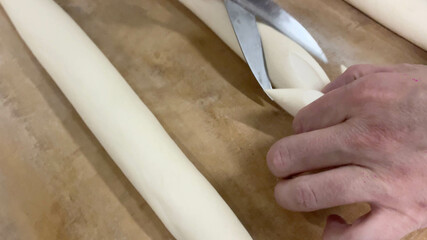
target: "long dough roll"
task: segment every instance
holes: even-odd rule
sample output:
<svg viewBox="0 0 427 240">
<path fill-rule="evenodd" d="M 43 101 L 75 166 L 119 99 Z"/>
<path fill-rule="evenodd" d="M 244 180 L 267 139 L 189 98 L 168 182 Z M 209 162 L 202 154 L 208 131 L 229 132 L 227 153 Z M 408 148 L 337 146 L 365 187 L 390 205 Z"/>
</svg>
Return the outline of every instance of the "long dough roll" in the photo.
<svg viewBox="0 0 427 240">
<path fill-rule="evenodd" d="M 426 26 L 427 20 L 427 0 L 345 0 L 354 6 L 388 28 L 427 51 L 427 30 Z"/>
<path fill-rule="evenodd" d="M 287 37 L 270 27 L 262 23 L 258 23 L 258 28 L 262 39 L 268 73 L 275 89 L 268 91 L 273 100 L 292 115 L 295 115 L 300 109 L 309 104 L 323 95 L 320 91 L 329 81 L 327 75 L 314 58 L 300 46 Z M 243 59 L 243 54 L 240 49 L 239 45 L 227 13 L 223 0 L 179 0 L 207 25 L 237 54 Z"/>
<path fill-rule="evenodd" d="M 232 211 L 215 190 L 187 158 L 168 135 L 157 120 L 104 55 L 78 26 L 53 0 L 0 0 L 2 5 L 22 37 L 37 58 L 69 100 L 94 134 L 124 173 L 153 209 L 173 235 L 178 239 L 246 240 L 251 238 Z"/>
</svg>

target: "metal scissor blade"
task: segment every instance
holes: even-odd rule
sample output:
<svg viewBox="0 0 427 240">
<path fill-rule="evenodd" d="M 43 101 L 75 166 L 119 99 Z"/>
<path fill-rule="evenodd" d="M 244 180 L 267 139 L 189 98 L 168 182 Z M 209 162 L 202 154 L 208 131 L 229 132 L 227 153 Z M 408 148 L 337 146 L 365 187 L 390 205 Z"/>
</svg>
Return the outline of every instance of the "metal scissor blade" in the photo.
<svg viewBox="0 0 427 240">
<path fill-rule="evenodd" d="M 293 17 L 288 13 L 284 10 L 272 0 L 232 0 L 237 3 L 257 17 L 269 25 L 275 28 L 303 47 L 314 56 L 325 63 L 328 62 L 327 58 L 320 46 L 307 30 Z"/>
<path fill-rule="evenodd" d="M 225 5 L 242 51 L 247 63 L 255 77 L 261 86 L 265 90 L 272 89 L 271 81 L 269 79 L 266 68 L 265 63 L 264 56 L 261 39 L 258 30 L 255 16 L 239 5 L 231 0 L 225 0 Z"/>
</svg>

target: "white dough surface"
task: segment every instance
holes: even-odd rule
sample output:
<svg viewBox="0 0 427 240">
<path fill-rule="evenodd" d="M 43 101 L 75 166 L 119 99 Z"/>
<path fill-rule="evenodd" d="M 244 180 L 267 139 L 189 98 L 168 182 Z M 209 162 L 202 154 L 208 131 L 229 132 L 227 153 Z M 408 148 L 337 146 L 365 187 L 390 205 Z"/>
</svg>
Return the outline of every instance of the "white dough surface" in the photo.
<svg viewBox="0 0 427 240">
<path fill-rule="evenodd" d="M 228 206 L 212 186 L 193 165 L 169 136 L 158 121 L 105 56 L 73 20 L 52 0 L 0 0 L 2 5 L 21 36 L 38 60 L 47 71 L 115 162 L 156 213 L 168 229 L 177 239 L 194 240 L 206 239 L 210 240 L 247 240 L 251 237 Z"/>
<path fill-rule="evenodd" d="M 427 20 L 427 0 L 346 0 L 346 1 L 366 14 L 391 30 L 417 45 L 427 51 L 427 30 L 426 26 Z"/>
</svg>

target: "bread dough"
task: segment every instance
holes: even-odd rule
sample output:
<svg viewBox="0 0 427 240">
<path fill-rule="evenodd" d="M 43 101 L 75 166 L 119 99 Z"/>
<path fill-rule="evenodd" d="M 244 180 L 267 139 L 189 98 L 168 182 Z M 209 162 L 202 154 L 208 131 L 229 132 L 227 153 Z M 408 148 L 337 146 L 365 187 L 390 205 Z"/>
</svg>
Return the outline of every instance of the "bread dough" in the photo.
<svg viewBox="0 0 427 240">
<path fill-rule="evenodd" d="M 216 240 L 220 239 L 243 240 L 252 239 L 248 233 L 228 206 L 210 184 L 199 172 L 167 134 L 155 117 L 143 103 L 119 73 L 90 39 L 66 13 L 52 0 L 0 0 L 1 4 L 4 8 L 18 31 L 33 53 L 50 75 L 115 162 L 156 213 L 169 230 L 177 239 L 194 240 L 207 239 Z"/>
<path fill-rule="evenodd" d="M 284 35 L 269 26 L 262 23 L 258 23 L 258 27 L 261 37 L 269 76 L 275 88 L 299 88 L 315 90 L 321 90 L 329 81 L 327 75 L 313 57 L 299 45 Z"/>
<path fill-rule="evenodd" d="M 189 9 L 211 29 L 216 34 L 237 54 L 244 60 L 243 54 L 241 50 L 238 42 L 236 37 L 226 9 L 223 0 L 181 0 L 179 1 Z"/>
<path fill-rule="evenodd" d="M 276 89 L 266 90 L 267 93 L 273 98 L 275 102 L 293 116 L 296 116 L 299 110 L 310 104 L 319 98 L 323 96 L 322 92 L 315 90 L 305 89 L 299 88 L 288 88 L 284 89 Z"/>
<path fill-rule="evenodd" d="M 276 30 L 262 23 L 258 23 L 258 27 L 262 40 L 268 73 L 273 85 L 276 89 L 303 89 L 312 91 L 268 91 L 275 93 L 270 94 L 273 100 L 288 112 L 293 115 L 300 109 L 304 107 L 303 103 L 308 103 L 313 101 L 307 101 L 307 96 L 296 94 L 299 93 L 308 92 L 311 100 L 316 96 L 318 97 L 323 95 L 320 91 L 324 86 L 330 82 L 325 72 L 311 55 L 299 45 L 287 37 Z M 235 52 L 243 59 L 243 54 L 240 48 L 223 1 L 221 0 L 179 0 L 204 22 Z M 280 94 L 288 94 L 293 93 L 288 96 L 280 96 Z M 286 99 L 286 104 L 283 103 Z"/>
<path fill-rule="evenodd" d="M 427 51 L 427 29 L 425 25 L 427 22 L 427 0 L 349 0 L 345 0 L 354 6 L 388 28 Z"/>
</svg>

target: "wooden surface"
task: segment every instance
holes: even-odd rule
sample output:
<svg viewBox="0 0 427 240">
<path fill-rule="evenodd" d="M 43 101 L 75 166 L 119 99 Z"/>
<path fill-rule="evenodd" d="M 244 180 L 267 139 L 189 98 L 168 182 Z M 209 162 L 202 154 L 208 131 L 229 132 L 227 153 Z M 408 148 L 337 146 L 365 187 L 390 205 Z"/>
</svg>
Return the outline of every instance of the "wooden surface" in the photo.
<svg viewBox="0 0 427 240">
<path fill-rule="evenodd" d="M 168 132 L 189 158 L 214 186 L 235 212 L 255 239 L 320 239 L 326 216 L 332 213 L 339 214 L 352 221 L 368 211 L 368 207 L 362 204 L 342 207 L 310 213 L 293 213 L 281 209 L 274 203 L 273 190 L 276 180 L 270 174 L 265 163 L 266 152 L 276 140 L 291 134 L 291 117 L 270 102 L 260 90 L 245 64 L 201 22 L 175 0 L 59 0 L 57 1 L 88 34 L 130 83 L 133 88 L 159 119 Z M 173 239 L 152 211 L 113 162 L 79 117 L 70 104 L 36 60 L 17 34 L 2 8 L 0 8 L 0 239 Z M 335 78 L 339 71 L 335 64 L 341 63 L 347 66 L 358 63 L 427 63 L 427 53 L 389 31 L 340 0 L 280 0 L 281 5 L 298 18 L 312 33 L 326 51 L 333 64 L 325 68 L 331 78 Z M 413 240 L 427 239 L 427 232 L 420 231 L 407 238 Z"/>
</svg>

